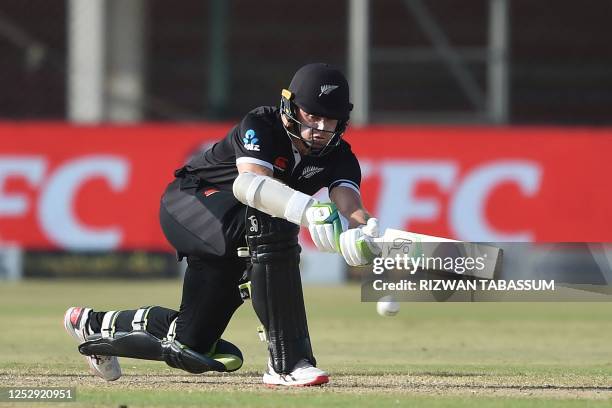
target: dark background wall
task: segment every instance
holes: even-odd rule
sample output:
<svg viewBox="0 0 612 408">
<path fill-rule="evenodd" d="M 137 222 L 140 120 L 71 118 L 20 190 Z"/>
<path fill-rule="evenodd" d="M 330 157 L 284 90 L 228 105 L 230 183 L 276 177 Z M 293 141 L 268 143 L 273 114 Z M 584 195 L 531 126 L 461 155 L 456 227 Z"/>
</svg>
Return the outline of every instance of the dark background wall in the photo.
<svg viewBox="0 0 612 408">
<path fill-rule="evenodd" d="M 328 61 L 346 69 L 347 2 L 314 0 L 304 2 L 256 1 L 228 1 L 225 43 L 227 61 L 228 97 L 225 107 L 212 106 L 207 96 L 211 55 L 211 2 L 196 0 L 169 1 L 151 0 L 147 3 L 147 83 L 146 120 L 197 120 L 238 118 L 254 106 L 277 103 L 280 89 L 287 84 L 296 68 L 309 61 Z M 612 2 L 601 0 L 584 2 L 512 0 L 511 11 L 511 123 L 612 124 L 612 24 Z M 0 119 L 64 119 L 66 115 L 66 2 L 58 0 L 3 0 L 0 5 Z M 413 63 L 373 62 L 371 68 L 372 109 L 377 112 L 392 111 L 416 114 L 436 111 L 465 111 L 473 107 L 440 61 L 424 61 Z M 487 37 L 487 0 L 438 0 L 426 2 L 453 45 L 464 47 L 483 47 Z M 426 47 L 431 44 L 401 0 L 374 0 L 372 4 L 371 36 L 373 47 Z M 474 61 L 468 65 L 481 87 L 485 88 L 486 70 L 482 62 Z"/>
</svg>

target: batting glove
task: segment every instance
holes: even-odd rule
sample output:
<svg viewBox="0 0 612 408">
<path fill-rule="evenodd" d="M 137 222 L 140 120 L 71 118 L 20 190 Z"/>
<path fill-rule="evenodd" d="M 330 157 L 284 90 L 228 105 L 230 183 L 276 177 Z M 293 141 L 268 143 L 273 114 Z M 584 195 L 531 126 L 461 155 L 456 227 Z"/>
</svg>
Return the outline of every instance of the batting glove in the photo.
<svg viewBox="0 0 612 408">
<path fill-rule="evenodd" d="M 306 216 L 309 223 L 308 227 L 313 241 L 318 249 L 324 252 L 340 252 L 340 234 L 348 229 L 348 220 L 339 213 L 335 204 L 331 203 L 321 203 L 313 204 L 306 212 Z"/>
<path fill-rule="evenodd" d="M 349 266 L 359 266 L 371 264 L 374 258 L 380 255 L 381 251 L 379 246 L 372 240 L 379 237 L 379 227 L 377 218 L 369 218 L 366 225 L 360 226 L 356 228 L 350 229 L 340 235 L 340 245 L 341 253 Z"/>
</svg>

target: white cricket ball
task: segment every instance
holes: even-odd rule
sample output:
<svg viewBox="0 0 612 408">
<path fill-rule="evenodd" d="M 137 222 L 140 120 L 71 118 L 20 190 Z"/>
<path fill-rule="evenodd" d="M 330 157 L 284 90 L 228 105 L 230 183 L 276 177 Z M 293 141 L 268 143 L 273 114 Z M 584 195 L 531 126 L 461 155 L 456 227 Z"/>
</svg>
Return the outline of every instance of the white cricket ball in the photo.
<svg viewBox="0 0 612 408">
<path fill-rule="evenodd" d="M 388 295 L 380 298 L 377 304 L 376 308 L 379 315 L 384 316 L 395 316 L 399 312 L 400 306 L 399 302 L 396 301 L 392 295 Z"/>
</svg>

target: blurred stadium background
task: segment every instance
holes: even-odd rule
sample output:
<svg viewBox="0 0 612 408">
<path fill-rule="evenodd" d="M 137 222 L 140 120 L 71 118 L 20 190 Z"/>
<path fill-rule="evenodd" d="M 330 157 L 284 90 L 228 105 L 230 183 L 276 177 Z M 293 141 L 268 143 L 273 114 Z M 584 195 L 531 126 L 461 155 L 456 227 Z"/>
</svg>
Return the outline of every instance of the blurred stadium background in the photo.
<svg viewBox="0 0 612 408">
<path fill-rule="evenodd" d="M 159 0 L 89 0 L 83 1 L 5 0 L 0 8 L 0 47 L 2 59 L 0 114 L 5 119 L 100 121 L 195 121 L 239 118 L 252 107 L 278 99 L 278 89 L 284 86 L 297 66 L 313 60 L 328 61 L 344 68 L 350 74 L 358 116 L 353 122 L 456 122 L 531 124 L 611 124 L 612 87 L 609 19 L 612 6 L 608 1 L 594 1 L 581 8 L 571 1 L 473 0 L 467 5 L 455 0 L 353 0 L 330 2 L 315 0 L 288 4 L 272 0 L 253 2 L 184 0 L 180 6 Z M 79 112 L 87 106 L 99 102 L 88 115 Z"/>
<path fill-rule="evenodd" d="M 154 0 L 4 0 L 0 5 L 0 236 L 3 248 L 1 276 L 66 276 L 175 276 L 180 273 L 157 225 L 157 200 L 174 169 L 194 152 L 209 145 L 254 106 L 278 103 L 279 93 L 300 65 L 324 60 L 342 67 L 350 77 L 355 108 L 347 137 L 363 164 L 363 199 L 385 226 L 474 241 L 611 241 L 609 204 L 612 200 L 605 179 L 612 169 L 607 156 L 612 149 L 612 53 L 610 49 L 612 2 L 595 1 L 579 7 L 573 1 L 475 0 L 468 3 L 452 0 L 367 0 L 287 2 L 273 1 L 244 2 L 216 0 L 171 2 Z M 304 279 L 338 284 L 350 276 L 340 259 L 313 255 L 305 236 Z"/>
</svg>

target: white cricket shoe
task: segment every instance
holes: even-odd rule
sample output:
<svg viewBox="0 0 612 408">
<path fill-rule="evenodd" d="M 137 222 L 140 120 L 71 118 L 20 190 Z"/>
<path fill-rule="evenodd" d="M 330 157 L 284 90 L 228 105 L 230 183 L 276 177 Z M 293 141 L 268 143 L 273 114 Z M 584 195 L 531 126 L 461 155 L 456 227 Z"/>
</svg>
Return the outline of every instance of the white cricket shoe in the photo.
<svg viewBox="0 0 612 408">
<path fill-rule="evenodd" d="M 308 361 L 305 359 L 301 359 L 295 366 L 292 372 L 288 374 L 279 374 L 275 372 L 270 361 L 268 363 L 268 367 L 263 376 L 263 383 L 269 386 L 281 385 L 286 386 L 306 386 L 321 385 L 329 382 L 329 377 L 328 373 L 314 366 Z"/>
<path fill-rule="evenodd" d="M 86 325 L 89 314 L 92 310 L 91 308 L 77 307 L 71 307 L 66 312 L 64 318 L 64 326 L 67 332 L 81 344 L 86 341 L 87 330 Z M 94 355 L 90 356 L 84 356 L 93 374 L 108 381 L 113 381 L 119 379 L 122 374 L 118 359 L 114 356 L 99 356 Z"/>
</svg>

